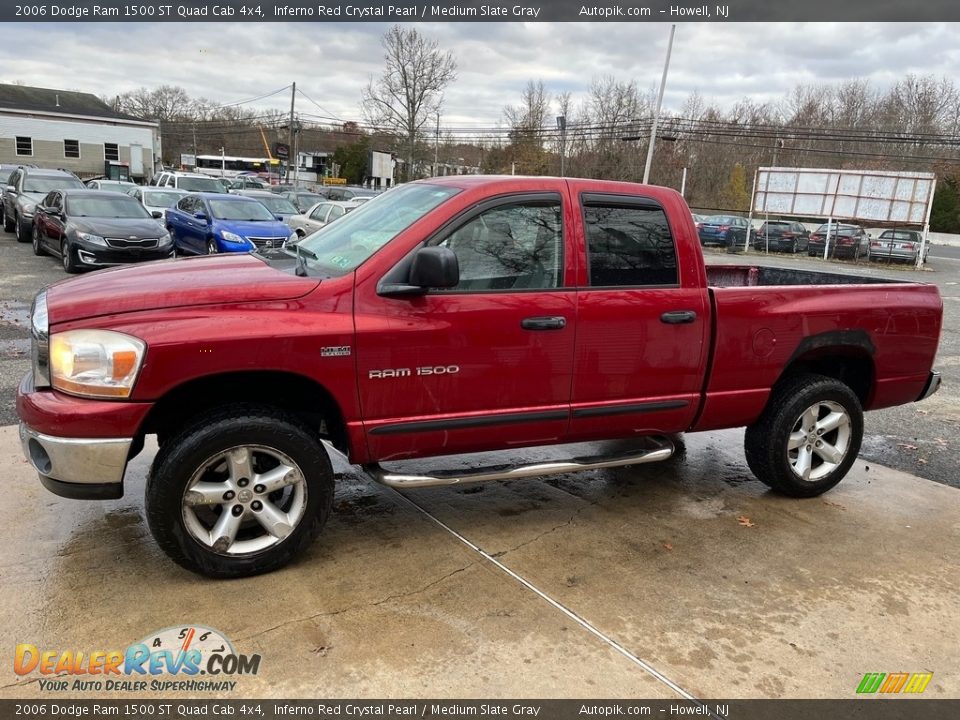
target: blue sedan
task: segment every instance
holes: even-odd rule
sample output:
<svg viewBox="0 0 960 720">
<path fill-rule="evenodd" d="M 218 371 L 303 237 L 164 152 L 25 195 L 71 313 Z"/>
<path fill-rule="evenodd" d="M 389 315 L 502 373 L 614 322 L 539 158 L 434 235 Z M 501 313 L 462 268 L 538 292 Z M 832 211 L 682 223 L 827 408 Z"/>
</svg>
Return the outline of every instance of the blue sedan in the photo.
<svg viewBox="0 0 960 720">
<path fill-rule="evenodd" d="M 244 252 L 279 247 L 291 236 L 291 229 L 273 214 L 259 201 L 249 197 L 214 193 L 193 193 L 182 198 L 174 207 L 167 210 L 166 225 L 173 239 L 175 252 L 179 255 L 197 255 L 224 252 Z"/>
</svg>

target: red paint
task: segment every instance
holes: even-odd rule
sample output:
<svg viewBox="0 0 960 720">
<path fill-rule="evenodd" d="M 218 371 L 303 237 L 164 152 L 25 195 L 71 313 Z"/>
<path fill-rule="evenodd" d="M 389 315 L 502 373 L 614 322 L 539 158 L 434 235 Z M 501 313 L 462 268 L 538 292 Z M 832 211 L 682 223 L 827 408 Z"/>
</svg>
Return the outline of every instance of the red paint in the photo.
<svg viewBox="0 0 960 720">
<path fill-rule="evenodd" d="M 300 278 L 245 255 L 161 262 L 101 272 L 52 286 L 48 294 L 51 332 L 84 327 L 110 328 L 140 337 L 148 344 L 147 358 L 129 402 L 77 399 L 47 390 L 17 394 L 20 418 L 41 432 L 72 437 L 135 436 L 152 404 L 188 382 L 237 372 L 269 372 L 300 376 L 326 390 L 340 409 L 353 462 L 487 450 L 570 441 L 739 426 L 755 422 L 772 388 L 808 336 L 859 330 L 869 339 L 873 379 L 867 405 L 871 409 L 916 400 L 931 367 L 939 336 L 942 306 L 936 287 L 912 283 L 829 285 L 757 286 L 759 270 L 748 267 L 711 270 L 711 278 L 723 287 L 709 287 L 695 227 L 684 200 L 673 190 L 632 184 L 574 179 L 470 176 L 430 180 L 462 190 L 394 239 L 351 274 L 335 279 Z M 562 288 L 384 297 L 377 293 L 378 282 L 399 262 L 436 232 L 455 226 L 459 216 L 491 198 L 531 192 L 552 192 L 563 200 L 564 261 Z M 664 209 L 675 244 L 678 282 L 674 287 L 590 288 L 581 198 L 582 193 L 645 197 Z M 521 327 L 521 320 L 535 316 L 564 317 L 564 328 L 535 332 Z M 696 314 L 691 322 L 667 325 L 660 316 L 682 310 Z M 321 356 L 322 348 L 350 346 L 349 356 Z M 378 378 L 377 371 L 407 369 L 408 375 Z M 444 372 L 420 375 L 422 368 L 445 368 Z"/>
</svg>

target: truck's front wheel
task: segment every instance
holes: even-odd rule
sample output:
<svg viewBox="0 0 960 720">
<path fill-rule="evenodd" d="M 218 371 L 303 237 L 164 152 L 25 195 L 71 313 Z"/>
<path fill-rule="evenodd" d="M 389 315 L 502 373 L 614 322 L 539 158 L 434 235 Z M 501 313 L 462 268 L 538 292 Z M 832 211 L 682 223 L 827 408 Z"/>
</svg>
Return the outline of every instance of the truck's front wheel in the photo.
<svg viewBox="0 0 960 720">
<path fill-rule="evenodd" d="M 277 570 L 305 549 L 320 531 L 329 514 L 333 496 L 333 474 L 325 449 L 309 430 L 290 415 L 268 407 L 239 405 L 200 417 L 185 430 L 164 442 L 154 461 L 146 491 L 146 510 L 150 529 L 161 548 L 177 563 L 197 573 L 220 578 L 247 576 Z"/>
<path fill-rule="evenodd" d="M 793 497 L 815 497 L 834 487 L 847 473 L 858 455 L 863 435 L 863 411 L 858 398 L 848 386 L 835 379 L 820 375 L 804 373 L 784 381 L 774 391 L 762 415 L 755 424 L 746 428 L 745 451 L 748 464 L 755 476 L 778 492 Z"/>
</svg>

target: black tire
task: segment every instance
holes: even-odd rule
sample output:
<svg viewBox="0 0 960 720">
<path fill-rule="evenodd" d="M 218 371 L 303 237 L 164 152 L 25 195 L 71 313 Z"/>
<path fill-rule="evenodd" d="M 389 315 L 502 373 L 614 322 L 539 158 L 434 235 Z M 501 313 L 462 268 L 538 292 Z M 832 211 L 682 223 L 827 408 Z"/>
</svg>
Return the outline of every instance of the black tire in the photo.
<svg viewBox="0 0 960 720">
<path fill-rule="evenodd" d="M 197 417 L 181 432 L 164 440 L 153 463 L 146 487 L 146 515 L 152 534 L 163 551 L 174 561 L 193 572 L 216 578 L 235 578 L 269 572 L 284 566 L 303 551 L 319 534 L 331 511 L 334 485 L 332 469 L 326 452 L 314 433 L 293 416 L 268 406 L 237 404 Z M 306 497 L 298 499 L 303 508 L 289 533 L 272 541 L 253 513 L 258 496 L 274 500 L 273 494 L 247 496 L 245 510 L 242 521 L 246 523 L 229 542 L 231 546 L 215 549 L 214 545 L 202 543 L 191 530 L 186 503 L 186 492 L 195 476 L 206 481 L 232 483 L 236 478 L 219 476 L 214 468 L 218 455 L 242 446 L 252 452 L 251 469 L 256 474 L 256 464 L 273 453 L 287 457 L 299 473 L 297 484 Z M 244 553 L 228 554 L 243 533 L 255 535 L 274 543 L 267 548 Z M 226 505 L 201 505 L 200 510 L 208 514 L 210 521 L 219 520 L 228 509 Z M 256 493 L 256 476 L 247 480 Z M 240 503 L 242 498 L 238 489 L 234 502 Z M 227 462 L 224 458 L 223 467 L 226 473 Z M 192 518 L 196 523 L 199 512 Z"/>
<path fill-rule="evenodd" d="M 208 238 L 206 246 L 206 250 L 208 255 L 213 255 L 218 253 L 218 250 L 216 242 L 213 238 Z"/>
<path fill-rule="evenodd" d="M 66 239 L 61 242 L 61 260 L 63 268 L 68 274 L 74 274 L 80 272 L 80 265 L 77 259 L 75 251 Z"/>
<path fill-rule="evenodd" d="M 848 386 L 835 379 L 811 373 L 802 373 L 781 381 L 775 388 L 760 418 L 745 431 L 745 452 L 748 465 L 755 476 L 774 490 L 787 496 L 805 498 L 819 496 L 841 481 L 855 461 L 860 449 L 863 435 L 863 412 L 859 399 Z M 836 429 L 819 432 L 815 425 L 801 426 L 805 418 L 817 417 L 817 424 L 841 412 L 847 417 Z M 807 432 L 806 446 L 790 450 L 791 434 Z M 838 451 L 837 462 L 827 461 L 816 447 Z M 801 476 L 805 462 L 803 457 L 808 457 L 811 468 L 808 480 Z M 805 414 L 814 411 L 810 417 Z"/>
<path fill-rule="evenodd" d="M 33 228 L 32 237 L 32 247 L 34 255 L 38 256 L 42 256 L 46 254 L 41 242 L 38 226 L 35 224 Z"/>
<path fill-rule="evenodd" d="M 30 242 L 31 237 L 32 223 L 28 224 L 24 223 L 21 219 L 17 218 L 15 221 L 15 234 L 17 242 L 24 243 Z"/>
<path fill-rule="evenodd" d="M 4 204 L 0 202 L 0 212 L 4 216 L 2 217 L 3 227 L 4 231 L 8 232 L 12 232 L 14 229 L 14 222 L 6 213 Z"/>
</svg>

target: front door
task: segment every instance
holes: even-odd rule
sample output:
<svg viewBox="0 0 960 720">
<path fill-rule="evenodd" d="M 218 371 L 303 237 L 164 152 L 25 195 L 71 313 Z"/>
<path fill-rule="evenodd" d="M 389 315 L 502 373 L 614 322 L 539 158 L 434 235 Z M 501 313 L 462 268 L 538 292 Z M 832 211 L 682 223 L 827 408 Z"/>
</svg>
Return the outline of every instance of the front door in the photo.
<svg viewBox="0 0 960 720">
<path fill-rule="evenodd" d="M 409 297 L 381 297 L 369 285 L 358 286 L 356 308 L 359 392 L 370 453 L 376 459 L 392 459 L 556 442 L 567 434 L 575 333 L 576 291 L 568 283 L 561 196 L 552 192 L 504 196 L 466 212 L 428 240 L 429 244 L 449 247 L 457 255 L 461 280 L 455 288 Z"/>
</svg>

